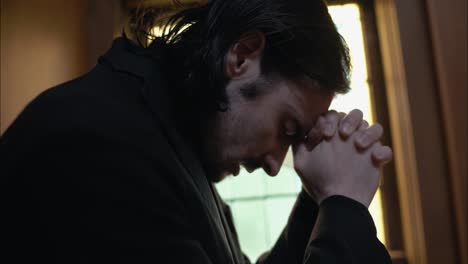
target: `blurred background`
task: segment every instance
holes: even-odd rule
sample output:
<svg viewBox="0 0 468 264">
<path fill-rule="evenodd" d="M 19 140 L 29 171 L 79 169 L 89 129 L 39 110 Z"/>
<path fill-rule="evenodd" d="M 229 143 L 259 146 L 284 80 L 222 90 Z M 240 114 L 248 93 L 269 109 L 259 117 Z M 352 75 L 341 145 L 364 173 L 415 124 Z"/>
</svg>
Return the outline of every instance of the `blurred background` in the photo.
<svg viewBox="0 0 468 264">
<path fill-rule="evenodd" d="M 380 123 L 385 127 L 384 143 L 392 146 L 395 153 L 395 160 L 382 171 L 383 177 L 379 190 L 370 208 L 378 231 L 378 237 L 390 251 L 395 263 L 467 264 L 467 139 L 467 0 L 330 0 L 328 8 L 338 29 L 350 46 L 353 68 L 352 91 L 335 99 L 331 108 L 347 112 L 354 108 L 362 109 L 367 120 Z M 137 8 L 151 7 L 162 12 L 172 12 L 178 8 L 169 0 L 36 0 L 1 0 L 1 21 L 0 130 L 2 134 L 27 103 L 44 90 L 85 73 L 95 65 L 98 57 L 110 47 L 113 38 L 120 36 L 124 28 L 129 33 Z M 292 158 L 289 154 L 278 177 L 271 178 L 259 171 L 252 174 L 242 171 L 238 177 L 229 178 L 218 185 L 218 189 L 233 211 L 243 250 L 252 261 L 273 245 L 286 222 L 300 187 L 300 183 L 293 169 Z M 181 0 L 183 6 L 199 5 L 203 0 Z M 159 35 L 160 29 L 156 27 L 153 31 Z"/>
</svg>

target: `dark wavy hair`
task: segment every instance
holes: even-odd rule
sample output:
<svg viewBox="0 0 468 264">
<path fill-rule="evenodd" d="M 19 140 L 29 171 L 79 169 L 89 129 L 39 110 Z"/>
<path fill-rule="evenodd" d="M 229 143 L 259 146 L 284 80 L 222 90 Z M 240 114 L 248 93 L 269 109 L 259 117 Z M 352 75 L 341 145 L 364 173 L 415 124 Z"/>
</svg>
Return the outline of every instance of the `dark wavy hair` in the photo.
<svg viewBox="0 0 468 264">
<path fill-rule="evenodd" d="M 172 63 L 172 74 L 177 82 L 178 94 L 182 93 L 193 102 L 211 109 L 219 109 L 219 105 L 228 105 L 225 92 L 225 86 L 228 81 L 224 71 L 225 57 L 229 49 L 242 34 L 248 32 L 262 32 L 265 36 L 265 48 L 261 64 L 262 75 L 274 73 L 286 78 L 309 77 L 319 82 L 326 93 L 346 93 L 349 89 L 350 70 L 351 66 L 348 47 L 336 28 L 329 14 L 326 3 L 321 0 L 212 0 L 204 4 L 184 9 L 165 19 L 158 19 L 158 12 L 145 11 L 141 24 L 137 23 L 134 32 L 142 45 L 147 42 L 141 40 L 151 35 L 149 29 L 157 23 L 163 28 L 163 35 L 156 41 L 165 43 Z"/>
</svg>

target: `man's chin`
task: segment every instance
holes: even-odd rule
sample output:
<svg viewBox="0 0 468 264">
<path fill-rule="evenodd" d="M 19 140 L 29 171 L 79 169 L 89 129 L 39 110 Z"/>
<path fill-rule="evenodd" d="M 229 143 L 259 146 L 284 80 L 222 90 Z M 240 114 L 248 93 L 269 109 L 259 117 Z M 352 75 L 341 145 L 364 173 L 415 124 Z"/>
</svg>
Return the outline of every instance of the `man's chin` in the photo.
<svg viewBox="0 0 468 264">
<path fill-rule="evenodd" d="M 227 177 L 232 174 L 232 173 L 222 170 L 214 170 L 207 172 L 207 177 L 209 180 L 210 181 L 214 183 L 217 183 L 223 180 Z"/>
<path fill-rule="evenodd" d="M 214 183 L 218 183 L 220 182 L 226 178 L 230 175 L 232 174 L 225 174 L 221 173 L 223 174 L 212 175 L 209 177 L 208 177 L 210 181 Z"/>
</svg>

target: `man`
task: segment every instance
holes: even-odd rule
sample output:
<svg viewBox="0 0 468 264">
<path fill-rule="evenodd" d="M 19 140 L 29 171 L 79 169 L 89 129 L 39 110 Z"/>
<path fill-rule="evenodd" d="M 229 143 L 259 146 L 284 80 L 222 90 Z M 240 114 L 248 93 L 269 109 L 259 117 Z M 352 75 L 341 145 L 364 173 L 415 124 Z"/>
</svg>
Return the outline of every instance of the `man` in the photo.
<svg viewBox="0 0 468 264">
<path fill-rule="evenodd" d="M 77 79 L 48 90 L 30 103 L 1 138 L 1 167 L 6 196 L 3 216 L 8 263 L 250 263 L 241 251 L 229 209 L 219 197 L 213 184 L 232 174 L 238 174 L 240 165 L 251 171 L 262 167 L 271 177 L 278 173 L 289 145 L 293 147 L 295 167 L 304 185 L 284 231 L 273 248 L 259 259 L 257 263 L 391 263 L 388 254 L 376 237 L 375 228 L 367 209 L 378 185 L 378 167 L 390 159 L 391 149 L 377 143 L 383 131 L 378 124 L 368 128 L 358 110 L 345 115 L 327 111 L 334 94 L 348 90 L 349 61 L 345 44 L 337 32 L 322 1 L 277 0 L 217 1 L 183 11 L 166 22 L 173 29 L 145 49 L 124 38 L 118 39 L 91 72 Z"/>
</svg>

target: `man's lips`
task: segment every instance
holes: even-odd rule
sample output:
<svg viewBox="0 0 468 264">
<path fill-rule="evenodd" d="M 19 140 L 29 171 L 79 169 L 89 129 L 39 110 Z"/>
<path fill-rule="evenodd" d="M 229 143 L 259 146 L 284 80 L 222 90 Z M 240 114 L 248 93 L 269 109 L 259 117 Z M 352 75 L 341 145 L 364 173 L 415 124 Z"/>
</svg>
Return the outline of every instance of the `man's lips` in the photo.
<svg viewBox="0 0 468 264">
<path fill-rule="evenodd" d="M 257 168 L 247 167 L 248 166 L 243 166 L 246 170 L 246 171 L 250 173 L 254 172 Z"/>
<path fill-rule="evenodd" d="M 255 160 L 249 160 L 239 163 L 250 173 L 254 172 L 255 170 L 262 167 L 260 163 Z"/>
</svg>

